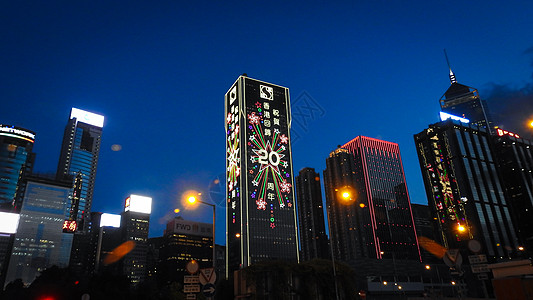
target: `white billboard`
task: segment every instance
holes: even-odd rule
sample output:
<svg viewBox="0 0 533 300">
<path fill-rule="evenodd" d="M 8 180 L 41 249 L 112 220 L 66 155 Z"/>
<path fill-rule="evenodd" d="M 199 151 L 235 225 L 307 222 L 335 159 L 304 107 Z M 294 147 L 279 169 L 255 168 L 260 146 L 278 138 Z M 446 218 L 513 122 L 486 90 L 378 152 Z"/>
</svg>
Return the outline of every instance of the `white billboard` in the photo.
<svg viewBox="0 0 533 300">
<path fill-rule="evenodd" d="M 20 214 L 3 212 L 0 212 L 0 233 L 4 233 L 13 234 L 17 232 L 17 230 L 20 218 Z"/>
<path fill-rule="evenodd" d="M 103 127 L 104 121 L 104 116 L 93 113 L 79 109 L 75 108 L 72 108 L 71 112 L 70 119 L 76 118 L 78 122 L 82 122 L 91 125 L 99 127 Z"/>
<path fill-rule="evenodd" d="M 100 227 L 108 226 L 111 227 L 119 228 L 121 223 L 121 215 L 105 213 L 101 214 Z"/>
<path fill-rule="evenodd" d="M 126 200 L 125 207 L 125 211 L 139 212 L 142 213 L 150 214 L 151 210 L 152 198 L 150 197 L 135 195 L 130 195 Z"/>
</svg>

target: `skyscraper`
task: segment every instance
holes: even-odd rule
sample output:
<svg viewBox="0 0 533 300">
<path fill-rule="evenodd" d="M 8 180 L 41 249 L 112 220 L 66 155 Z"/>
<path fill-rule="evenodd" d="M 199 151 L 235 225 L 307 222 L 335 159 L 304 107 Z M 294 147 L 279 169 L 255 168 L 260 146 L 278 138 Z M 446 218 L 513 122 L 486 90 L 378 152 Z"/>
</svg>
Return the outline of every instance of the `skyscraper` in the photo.
<svg viewBox="0 0 533 300">
<path fill-rule="evenodd" d="M 296 186 L 300 236 L 301 254 L 301 259 L 305 261 L 317 258 L 329 259 L 328 240 L 326 234 L 325 227 L 323 207 L 319 174 L 312 168 L 303 168 L 296 177 Z"/>
<path fill-rule="evenodd" d="M 131 241 L 135 243 L 135 247 L 121 261 L 123 273 L 130 279 L 132 284 L 135 285 L 145 280 L 147 273 L 146 258 L 148 250 L 148 241 L 149 225 L 152 202 L 152 198 L 138 195 L 130 195 L 125 202 L 125 209 L 122 214 L 121 221 L 122 240 L 125 242 Z"/>
<path fill-rule="evenodd" d="M 485 128 L 490 134 L 492 125 L 486 103 L 480 99 L 477 89 L 458 83 L 454 74 L 450 67 L 450 80 L 451 84 L 440 100 L 441 111 L 468 119 L 474 124 L 482 128 Z"/>
<path fill-rule="evenodd" d="M 350 187 L 349 191 L 354 193 L 358 190 L 356 186 L 355 174 L 356 172 L 353 157 L 348 150 L 342 148 L 338 148 L 331 152 L 326 160 L 326 168 L 323 172 L 326 202 L 327 210 L 328 214 L 329 234 L 332 251 L 335 259 L 346 262 L 350 262 L 360 257 L 369 257 L 368 252 L 362 240 L 363 236 L 362 230 L 355 230 L 363 228 L 361 213 L 357 208 L 356 203 L 344 203 L 341 195 L 339 195 L 339 189 L 344 189 Z"/>
<path fill-rule="evenodd" d="M 525 247 L 525 251 L 533 255 L 533 141 L 522 138 L 517 134 L 498 128 L 492 139 L 495 151 L 494 152 L 498 167 L 501 172 L 504 187 L 506 191 L 506 195 L 514 222 L 515 229 L 519 240 L 519 246 Z"/>
<path fill-rule="evenodd" d="M 449 119 L 442 122 L 430 125 L 427 129 L 414 136 L 419 160 L 429 205 L 434 223 L 434 227 L 438 229 L 439 235 L 436 241 L 448 248 L 466 249 L 469 241 L 474 239 L 480 242 L 482 246 L 481 252 L 486 254 L 492 260 L 510 256 L 517 248 L 517 240 L 510 213 L 509 204 L 505 198 L 500 174 L 497 169 L 489 134 L 487 130 L 470 123 L 465 120 L 461 121 Z"/>
<path fill-rule="evenodd" d="M 0 211 L 11 211 L 16 212 L 20 211 L 21 205 L 21 200 L 24 193 L 22 181 L 25 175 L 31 174 L 35 157 L 35 155 L 32 150 L 35 139 L 35 133 L 23 128 L 7 125 L 0 125 Z"/>
<path fill-rule="evenodd" d="M 262 260 L 279 259 L 298 262 L 298 242 L 294 199 L 290 132 L 290 107 L 289 92 L 287 88 L 249 78 L 244 75 L 238 78 L 225 95 L 226 160 L 227 238 L 227 260 L 229 273 Z"/>
<path fill-rule="evenodd" d="M 359 192 L 359 199 L 356 209 L 360 210 L 361 222 L 362 227 L 358 228 L 364 233 L 361 241 L 364 248 L 369 257 L 378 259 L 387 258 L 421 261 L 419 246 L 415 229 L 409 196 L 407 188 L 399 146 L 395 143 L 362 136 L 359 136 L 342 146 L 354 156 L 356 186 Z"/>
<path fill-rule="evenodd" d="M 69 219 L 77 222 L 80 226 L 85 214 L 86 218 L 90 212 L 92 201 L 98 161 L 104 117 L 93 113 L 81 110 L 76 108 L 72 108 L 69 120 L 65 129 L 57 172 L 57 177 L 62 178 L 69 175 L 74 178 L 74 188 L 70 196 L 70 214 Z"/>
<path fill-rule="evenodd" d="M 32 176 L 27 178 L 26 189 L 20 214 L 21 216 L 18 229 L 16 233 L 7 274 L 6 283 L 21 277 L 25 284 L 31 283 L 40 272 L 53 265 L 64 267 L 68 265 L 72 242 L 72 234 L 64 233 L 62 229 L 68 209 L 67 203 L 71 185 L 69 181 L 62 182 L 45 178 Z"/>
</svg>

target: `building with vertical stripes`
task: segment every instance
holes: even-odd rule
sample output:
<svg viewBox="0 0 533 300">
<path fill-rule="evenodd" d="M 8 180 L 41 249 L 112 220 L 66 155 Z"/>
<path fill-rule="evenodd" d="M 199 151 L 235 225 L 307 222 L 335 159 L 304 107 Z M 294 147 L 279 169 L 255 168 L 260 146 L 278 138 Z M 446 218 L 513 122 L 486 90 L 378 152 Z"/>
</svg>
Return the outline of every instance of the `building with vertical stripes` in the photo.
<svg viewBox="0 0 533 300">
<path fill-rule="evenodd" d="M 361 232 L 361 244 L 369 258 L 411 260 L 421 261 L 420 251 L 416 234 L 410 200 L 407 188 L 400 152 L 399 145 L 395 143 L 362 136 L 358 136 L 341 147 L 350 152 L 353 157 L 355 168 L 355 187 L 359 195 L 355 206 L 359 213 L 359 228 L 354 228 Z"/>
<path fill-rule="evenodd" d="M 506 198 L 501 176 L 495 159 L 490 136 L 487 130 L 470 123 L 466 120 L 461 121 L 450 119 L 432 125 L 414 136 L 416 146 L 429 205 L 435 226 L 438 230 L 437 241 L 447 248 L 467 249 L 469 240 L 478 240 L 482 246 L 481 253 L 485 254 L 492 260 L 510 257 L 517 251 L 517 238 L 510 212 L 510 204 Z"/>
</svg>

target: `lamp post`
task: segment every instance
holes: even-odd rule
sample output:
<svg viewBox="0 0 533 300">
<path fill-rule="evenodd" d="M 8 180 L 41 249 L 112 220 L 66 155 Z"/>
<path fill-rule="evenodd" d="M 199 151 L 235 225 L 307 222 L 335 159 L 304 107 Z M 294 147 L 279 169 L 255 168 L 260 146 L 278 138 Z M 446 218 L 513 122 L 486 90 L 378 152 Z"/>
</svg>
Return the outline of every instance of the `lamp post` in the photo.
<svg viewBox="0 0 533 300">
<path fill-rule="evenodd" d="M 213 204 L 205 202 L 200 200 L 195 196 L 191 196 L 186 200 L 191 204 L 195 204 L 196 202 L 210 206 L 213 208 L 213 217 L 212 238 L 212 263 L 214 270 L 216 265 L 215 263 L 216 261 L 215 242 L 215 230 L 216 210 L 216 206 Z"/>
</svg>

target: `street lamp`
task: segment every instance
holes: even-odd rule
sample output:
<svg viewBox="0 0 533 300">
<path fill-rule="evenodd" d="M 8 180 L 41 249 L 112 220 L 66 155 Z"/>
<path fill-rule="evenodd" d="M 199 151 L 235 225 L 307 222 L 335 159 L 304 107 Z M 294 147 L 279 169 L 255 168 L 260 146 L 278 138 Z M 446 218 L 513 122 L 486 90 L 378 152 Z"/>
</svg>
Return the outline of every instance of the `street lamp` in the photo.
<svg viewBox="0 0 533 300">
<path fill-rule="evenodd" d="M 187 201 L 193 206 L 196 202 L 210 206 L 213 208 L 213 217 L 212 238 L 212 260 L 213 268 L 215 268 L 216 255 L 215 254 L 215 230 L 216 210 L 216 205 L 212 204 L 199 200 L 196 195 L 192 195 L 187 198 Z M 202 195 L 198 192 L 198 196 Z"/>
</svg>

